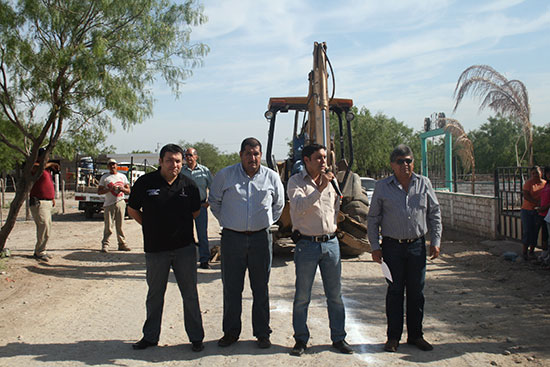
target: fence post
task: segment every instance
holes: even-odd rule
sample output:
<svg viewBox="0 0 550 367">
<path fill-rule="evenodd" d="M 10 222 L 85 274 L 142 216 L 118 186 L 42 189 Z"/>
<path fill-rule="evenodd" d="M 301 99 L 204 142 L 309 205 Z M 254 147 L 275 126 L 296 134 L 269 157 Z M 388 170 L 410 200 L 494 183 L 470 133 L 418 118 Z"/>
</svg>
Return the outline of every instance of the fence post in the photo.
<svg viewBox="0 0 550 367">
<path fill-rule="evenodd" d="M 63 178 L 61 181 L 61 187 L 62 185 L 61 192 L 62 210 L 62 214 L 65 214 L 65 181 Z"/>
</svg>

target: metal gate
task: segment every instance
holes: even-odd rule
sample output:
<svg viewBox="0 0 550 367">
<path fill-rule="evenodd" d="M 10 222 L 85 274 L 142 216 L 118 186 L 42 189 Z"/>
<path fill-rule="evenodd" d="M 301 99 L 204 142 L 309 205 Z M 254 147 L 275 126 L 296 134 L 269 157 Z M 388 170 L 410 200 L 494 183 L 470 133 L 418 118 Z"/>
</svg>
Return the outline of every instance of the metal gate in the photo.
<svg viewBox="0 0 550 367">
<path fill-rule="evenodd" d="M 520 213 L 523 200 L 522 190 L 524 182 L 529 179 L 531 167 L 500 167 L 495 170 L 494 180 L 495 188 L 495 195 L 498 200 L 498 209 L 499 213 L 498 224 L 498 228 L 499 234 L 507 238 L 521 240 L 522 227 L 521 222 Z"/>
</svg>

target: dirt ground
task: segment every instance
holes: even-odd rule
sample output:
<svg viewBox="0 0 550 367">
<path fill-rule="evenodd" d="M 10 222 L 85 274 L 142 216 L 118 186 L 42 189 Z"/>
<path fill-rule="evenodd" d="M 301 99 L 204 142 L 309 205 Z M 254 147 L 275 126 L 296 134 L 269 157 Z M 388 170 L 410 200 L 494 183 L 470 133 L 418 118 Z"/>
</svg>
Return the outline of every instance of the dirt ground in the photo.
<svg viewBox="0 0 550 367">
<path fill-rule="evenodd" d="M 103 226 L 101 214 L 87 221 L 73 199 L 66 201 L 66 215 L 54 215 L 53 234 L 48 247 L 54 258 L 47 263 L 38 262 L 31 257 L 34 245 L 35 227 L 32 221 L 18 220 L 8 242 L 12 257 L 0 261 L 0 366 L 264 366 L 514 366 L 519 364 L 531 366 L 550 366 L 550 271 L 528 262 L 508 262 L 501 256 L 504 251 L 520 251 L 518 242 L 493 241 L 445 230 L 441 258 L 428 262 L 427 273 L 425 319 L 425 337 L 436 346 L 432 352 L 424 352 L 403 343 L 395 354 L 382 351 L 386 324 L 384 311 L 385 285 L 379 265 L 371 261 L 370 254 L 344 259 L 342 279 L 346 308 L 347 339 L 355 351 L 353 355 L 338 354 L 331 348 L 326 307 L 320 277 L 315 283 L 308 321 L 312 335 L 306 354 L 301 357 L 290 356 L 289 351 L 293 344 L 291 314 L 294 289 L 294 267 L 291 253 L 278 254 L 274 258 L 270 284 L 272 340 L 273 346 L 266 350 L 257 348 L 251 330 L 251 292 L 246 284 L 243 306 L 243 331 L 239 342 L 227 348 L 219 348 L 216 341 L 221 337 L 222 293 L 219 262 L 212 264 L 212 270 L 198 270 L 199 292 L 205 330 L 205 351 L 198 353 L 191 352 L 183 326 L 182 303 L 173 276 L 167 289 L 163 326 L 159 347 L 138 351 L 132 349 L 131 344 L 140 338 L 145 314 L 146 287 L 141 229 L 132 219 L 125 220 L 125 230 L 132 252 L 99 252 Z M 210 237 L 213 244 L 219 243 L 219 229 L 216 219 L 210 218 Z"/>
</svg>

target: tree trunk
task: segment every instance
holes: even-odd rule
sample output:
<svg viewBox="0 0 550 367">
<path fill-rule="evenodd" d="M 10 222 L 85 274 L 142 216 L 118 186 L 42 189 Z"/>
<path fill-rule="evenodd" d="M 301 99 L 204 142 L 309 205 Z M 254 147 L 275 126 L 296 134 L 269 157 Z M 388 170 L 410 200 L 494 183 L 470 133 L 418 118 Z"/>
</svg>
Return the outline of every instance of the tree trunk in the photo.
<svg viewBox="0 0 550 367">
<path fill-rule="evenodd" d="M 0 252 L 4 250 L 8 237 L 15 225 L 17 216 L 31 189 L 33 183 L 30 171 L 31 170 L 24 167 L 22 176 L 18 181 L 15 190 L 15 196 L 10 205 L 8 215 L 4 224 L 0 230 Z M 28 160 L 25 165 L 29 164 Z"/>
</svg>

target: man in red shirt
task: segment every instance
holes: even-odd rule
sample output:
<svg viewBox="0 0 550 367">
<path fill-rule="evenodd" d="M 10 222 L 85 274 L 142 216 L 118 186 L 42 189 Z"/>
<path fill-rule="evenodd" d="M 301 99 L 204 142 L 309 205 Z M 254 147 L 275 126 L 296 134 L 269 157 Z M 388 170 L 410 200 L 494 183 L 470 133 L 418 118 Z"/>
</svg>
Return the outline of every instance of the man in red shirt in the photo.
<svg viewBox="0 0 550 367">
<path fill-rule="evenodd" d="M 55 192 L 52 178 L 51 171 L 59 171 L 59 165 L 54 162 L 46 162 L 44 170 L 39 178 L 32 187 L 30 193 L 30 210 L 37 227 L 37 240 L 33 257 L 38 260 L 47 261 L 52 257 L 45 252 L 47 242 L 49 238 L 51 230 L 51 214 L 53 206 L 55 206 Z M 39 165 L 37 161 L 33 168 L 33 175 L 37 170 Z M 39 153 L 40 158 L 45 152 L 45 148 L 40 148 Z"/>
</svg>

